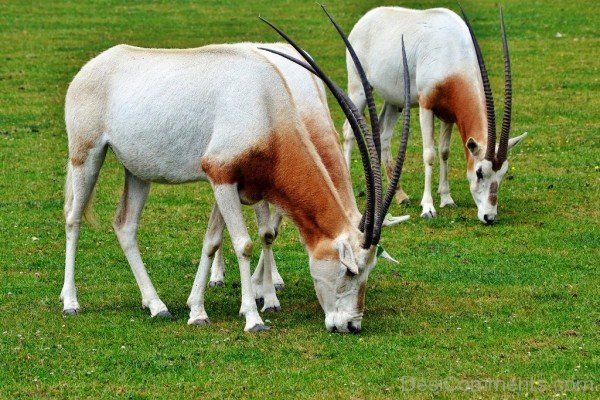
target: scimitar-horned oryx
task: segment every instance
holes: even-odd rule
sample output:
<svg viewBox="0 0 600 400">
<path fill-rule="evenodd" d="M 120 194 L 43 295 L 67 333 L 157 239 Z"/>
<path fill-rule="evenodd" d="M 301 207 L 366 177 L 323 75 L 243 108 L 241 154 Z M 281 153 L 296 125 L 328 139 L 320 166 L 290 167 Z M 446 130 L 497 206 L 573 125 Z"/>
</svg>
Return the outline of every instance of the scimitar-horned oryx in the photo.
<svg viewBox="0 0 600 400">
<path fill-rule="evenodd" d="M 65 210 L 67 242 L 65 282 L 61 296 L 66 310 L 78 308 L 73 277 L 76 246 L 82 214 L 91 197 L 107 148 L 111 148 L 126 170 L 125 190 L 114 223 L 118 238 L 142 289 L 143 300 L 158 299 L 143 267 L 136 240 L 137 223 L 151 182 L 176 183 L 207 180 L 212 186 L 216 202 L 209 226 L 224 226 L 217 220 L 222 219 L 230 234 L 240 267 L 242 301 L 240 312 L 246 319 L 245 331 L 266 330 L 256 307 L 250 273 L 250 257 L 252 246 L 241 210 L 241 203 L 252 204 L 264 199 L 283 210 L 297 226 L 309 255 L 309 263 L 319 301 L 326 314 L 325 323 L 328 329 L 344 332 L 361 330 L 367 276 L 375 265 L 383 220 L 393 196 L 395 184 L 389 187 L 384 200 L 382 194 L 379 158 L 374 143 L 377 133 L 372 134 L 350 100 L 299 47 L 290 41 L 314 71 L 333 92 L 354 130 L 361 153 L 367 183 L 365 211 L 362 218 L 351 191 L 335 188 L 327 164 L 332 163 L 337 171 L 345 167 L 342 155 L 321 148 L 319 142 L 309 140 L 329 125 L 319 120 L 302 121 L 285 81 L 275 67 L 253 47 L 234 45 L 218 45 L 186 50 L 141 49 L 129 46 L 117 46 L 101 54 L 81 69 L 68 89 L 66 103 L 66 120 L 69 143 L 69 156 Z M 204 238 L 200 263 L 188 302 L 191 324 L 204 324 L 209 320 L 204 305 L 204 293 L 212 260 L 219 245 L 222 232 L 208 230 Z M 408 135 L 408 112 L 396 169 L 398 178 L 401 172 Z"/>
<path fill-rule="evenodd" d="M 366 76 L 385 101 L 380 118 L 382 122 L 381 147 L 382 161 L 391 177 L 390 143 L 394 126 L 402 110 L 405 87 L 401 78 L 404 73 L 399 44 L 401 36 L 405 37 L 409 72 L 411 79 L 411 105 L 418 105 L 423 145 L 423 159 L 425 170 L 425 181 L 422 202 L 422 218 L 436 217 L 431 191 L 434 156 L 434 115 L 441 120 L 439 147 L 440 167 L 439 191 L 441 199 L 440 207 L 455 206 L 448 185 L 448 161 L 452 126 L 456 123 L 464 146 L 468 179 L 472 196 L 477 206 L 479 221 L 492 225 L 497 215 L 498 188 L 508 168 L 507 153 L 525 137 L 526 133 L 509 140 L 512 94 L 510 63 L 502 10 L 500 14 L 505 71 L 505 99 L 500 140 L 496 148 L 496 127 L 492 93 L 483 58 L 476 38 L 464 12 L 464 20 L 448 9 L 413 10 L 399 7 L 379 7 L 368 12 L 356 24 L 348 37 L 364 64 Z M 361 112 L 366 107 L 366 98 L 360 79 L 351 57 L 347 53 L 348 85 L 349 96 Z M 350 165 L 353 137 L 349 123 L 345 122 L 344 129 L 346 163 Z M 405 202 L 408 198 L 399 184 L 396 196 L 398 202 Z M 368 109 L 372 119 L 374 109 Z"/>
</svg>

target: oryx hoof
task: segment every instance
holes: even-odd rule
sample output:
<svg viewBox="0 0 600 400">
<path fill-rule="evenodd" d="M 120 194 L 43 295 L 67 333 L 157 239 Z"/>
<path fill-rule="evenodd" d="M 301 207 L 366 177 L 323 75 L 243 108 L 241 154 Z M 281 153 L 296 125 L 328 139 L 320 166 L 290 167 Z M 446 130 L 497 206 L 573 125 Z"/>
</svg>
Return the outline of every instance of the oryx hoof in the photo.
<svg viewBox="0 0 600 400">
<path fill-rule="evenodd" d="M 224 286 L 224 282 L 221 280 L 217 280 L 219 281 L 210 281 L 209 283 L 209 287 L 220 287 Z"/>
<path fill-rule="evenodd" d="M 276 291 L 280 291 L 284 289 L 285 288 L 285 284 L 283 283 L 275 283 L 274 286 Z"/>
<path fill-rule="evenodd" d="M 77 308 L 70 308 L 68 309 L 64 309 L 62 312 L 63 315 L 66 316 L 73 316 L 79 314 L 80 310 Z"/>
<path fill-rule="evenodd" d="M 255 299 L 257 307 L 258 308 L 262 308 L 264 305 L 264 299 L 262 296 L 261 298 L 257 298 Z"/>
<path fill-rule="evenodd" d="M 436 217 L 436 212 L 434 209 L 430 209 L 430 210 L 423 211 L 421 215 L 421 218 L 426 219 L 431 219 Z"/>
<path fill-rule="evenodd" d="M 162 319 L 174 319 L 173 315 L 167 310 L 165 310 L 158 312 L 156 315 L 152 316 L 153 318 Z"/>
<path fill-rule="evenodd" d="M 457 205 L 453 202 L 449 203 L 443 203 L 439 206 L 442 208 L 446 207 L 447 208 L 457 208 Z"/>
<path fill-rule="evenodd" d="M 248 332 L 255 332 L 266 331 L 270 329 L 270 327 L 266 325 L 262 324 L 257 324 L 246 331 Z"/>
<path fill-rule="evenodd" d="M 196 317 L 194 318 L 190 318 L 188 321 L 188 325 L 195 326 L 205 326 L 210 324 L 210 322 L 209 318 L 206 318 Z"/>
<path fill-rule="evenodd" d="M 408 195 L 407 195 L 403 192 L 396 192 L 395 198 L 397 203 L 399 204 L 410 205 L 411 203 L 411 201 Z"/>
<path fill-rule="evenodd" d="M 281 309 L 281 307 L 277 306 L 272 306 L 274 307 L 269 307 L 263 310 L 263 312 L 268 313 L 275 313 L 280 311 Z"/>
</svg>

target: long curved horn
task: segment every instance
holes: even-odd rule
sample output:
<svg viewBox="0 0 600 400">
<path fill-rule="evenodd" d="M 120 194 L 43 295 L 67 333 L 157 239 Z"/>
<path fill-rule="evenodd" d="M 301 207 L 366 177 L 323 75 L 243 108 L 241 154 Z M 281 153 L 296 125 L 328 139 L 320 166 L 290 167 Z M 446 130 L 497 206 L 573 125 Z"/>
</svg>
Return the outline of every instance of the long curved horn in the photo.
<svg viewBox="0 0 600 400">
<path fill-rule="evenodd" d="M 507 158 L 509 135 L 511 123 L 512 97 L 512 82 L 510 60 L 502 8 L 500 5 L 499 10 L 501 27 L 504 63 L 505 85 L 505 91 L 504 108 L 501 133 L 497 157 L 499 163 L 503 163 Z"/>
<path fill-rule="evenodd" d="M 258 17 L 271 27 L 291 45 L 292 45 L 311 67 L 306 69 L 320 77 L 325 84 L 331 91 L 347 118 L 351 126 L 358 144 L 365 173 L 366 183 L 367 204 L 365 208 L 364 218 L 365 220 L 363 248 L 368 248 L 372 245 L 374 220 L 375 220 L 374 207 L 375 199 L 373 185 L 374 180 L 370 154 L 369 150 L 362 136 L 368 136 L 368 129 L 361 115 L 357 111 L 354 105 L 341 89 L 325 74 L 309 55 L 286 34 L 280 29 L 262 17 Z M 306 68 L 308 65 L 291 57 L 269 49 L 262 49 L 281 55 L 290 60 Z"/>
<path fill-rule="evenodd" d="M 475 49 L 484 88 L 487 116 L 488 133 L 486 154 L 485 155 L 485 159 L 493 162 L 495 155 L 496 134 L 495 113 L 492 91 L 490 83 L 488 78 L 487 71 L 479 45 L 467 16 L 463 8 L 459 5 L 463 18 L 468 28 Z"/>
<path fill-rule="evenodd" d="M 370 152 L 374 176 L 374 180 L 373 184 L 375 201 L 374 208 L 374 215 L 375 219 L 374 223 L 373 234 L 374 239 L 380 237 L 383 218 L 381 213 L 382 205 L 382 181 L 380 161 L 381 157 L 380 142 L 379 134 L 380 132 L 378 116 L 372 92 L 372 87 L 368 81 L 363 67 L 356 53 L 344 32 L 323 4 L 321 7 L 343 40 L 357 70 L 364 90 L 369 110 L 369 114 L 371 122 L 371 135 L 368 131 L 365 137 L 367 147 Z"/>
<path fill-rule="evenodd" d="M 401 39 L 402 47 L 403 64 L 404 72 L 404 107 L 403 111 L 404 115 L 403 126 L 400 146 L 393 173 L 392 178 L 389 184 L 383 204 L 382 209 L 382 217 L 382 222 L 390 206 L 394 196 L 395 190 L 401 175 L 406 153 L 408 141 L 410 124 L 410 96 L 410 77 L 405 48 L 404 38 L 403 35 Z M 379 243 L 379 237 L 374 237 L 374 244 Z"/>
<path fill-rule="evenodd" d="M 381 160 L 380 129 L 380 124 L 372 92 L 373 87 L 369 83 L 364 70 L 355 51 L 351 45 L 347 36 L 328 11 L 325 5 L 321 4 L 321 7 L 338 32 L 345 44 L 350 56 L 352 59 L 361 81 L 366 98 L 371 124 L 371 130 L 377 151 L 378 159 Z"/>
</svg>

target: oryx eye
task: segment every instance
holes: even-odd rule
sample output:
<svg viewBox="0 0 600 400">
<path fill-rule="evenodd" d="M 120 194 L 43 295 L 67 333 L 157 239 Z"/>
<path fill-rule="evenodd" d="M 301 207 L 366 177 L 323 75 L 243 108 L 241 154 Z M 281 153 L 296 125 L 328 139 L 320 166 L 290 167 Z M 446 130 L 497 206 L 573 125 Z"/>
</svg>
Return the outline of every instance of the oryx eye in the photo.
<svg viewBox="0 0 600 400">
<path fill-rule="evenodd" d="M 477 169 L 476 173 L 478 180 L 484 179 L 483 178 L 483 176 L 481 168 Z"/>
</svg>

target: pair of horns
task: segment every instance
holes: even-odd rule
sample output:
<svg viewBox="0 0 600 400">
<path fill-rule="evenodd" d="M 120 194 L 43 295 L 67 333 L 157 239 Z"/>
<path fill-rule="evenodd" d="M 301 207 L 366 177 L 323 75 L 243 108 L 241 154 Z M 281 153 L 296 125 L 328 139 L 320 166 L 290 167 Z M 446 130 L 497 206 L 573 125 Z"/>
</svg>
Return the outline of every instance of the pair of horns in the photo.
<svg viewBox="0 0 600 400">
<path fill-rule="evenodd" d="M 400 178 L 405 157 L 409 131 L 410 119 L 410 79 L 403 37 L 401 41 L 402 48 L 404 75 L 404 118 L 401 142 L 392 177 L 384 199 L 382 192 L 382 178 L 380 162 L 380 126 L 371 86 L 360 62 L 346 35 L 324 6 L 320 5 L 334 26 L 343 40 L 357 70 L 365 93 L 371 122 L 371 131 L 368 127 L 361 113 L 343 90 L 329 78 L 310 56 L 285 33 L 264 18 L 258 17 L 271 27 L 301 55 L 305 62 L 278 51 L 265 48 L 260 49 L 277 54 L 303 67 L 320 78 L 332 93 L 345 115 L 351 127 L 357 142 L 360 153 L 366 180 L 366 205 L 359 228 L 364 234 L 363 248 L 367 249 L 379 243 L 383 222 L 393 198 L 396 187 Z"/>
<path fill-rule="evenodd" d="M 495 111 L 492 92 L 481 50 L 470 23 L 463 8 L 459 5 L 465 22 L 467 26 L 474 45 L 484 88 L 487 116 L 488 132 L 485 159 L 500 166 L 507 158 L 509 135 L 511 120 L 512 96 L 512 82 L 510 60 L 502 8 L 499 8 L 501 31 L 504 61 L 505 89 L 504 109 L 500 140 L 497 154 L 495 154 L 496 150 L 496 134 Z"/>
</svg>

